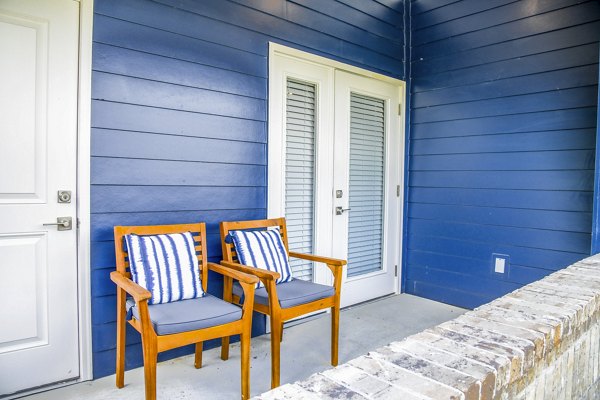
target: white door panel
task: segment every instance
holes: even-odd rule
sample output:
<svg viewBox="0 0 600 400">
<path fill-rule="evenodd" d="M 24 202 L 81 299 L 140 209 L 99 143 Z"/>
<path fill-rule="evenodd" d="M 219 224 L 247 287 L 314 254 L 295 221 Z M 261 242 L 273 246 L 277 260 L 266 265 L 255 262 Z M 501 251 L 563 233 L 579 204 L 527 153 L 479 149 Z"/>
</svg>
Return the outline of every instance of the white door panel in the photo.
<svg viewBox="0 0 600 400">
<path fill-rule="evenodd" d="M 0 108 L 3 114 L 0 123 L 0 255 L 0 396 L 79 377 L 77 281 L 77 246 L 75 229 L 58 231 L 56 226 L 44 226 L 43 223 L 55 223 L 58 217 L 70 217 L 76 222 L 76 151 L 79 3 L 71 0 L 46 1 L 42 0 L 0 0 Z M 57 190 L 71 190 L 73 200 L 69 203 L 58 203 Z"/>
<path fill-rule="evenodd" d="M 334 198 L 334 208 L 342 207 L 341 215 L 334 211 L 333 224 L 333 257 L 348 259 L 348 264 L 345 270 L 341 302 L 343 307 L 393 293 L 397 290 L 395 272 L 399 243 L 399 200 L 396 196 L 396 186 L 399 181 L 400 137 L 399 118 L 396 112 L 399 102 L 399 91 L 397 86 L 374 79 L 339 71 L 335 72 L 335 134 L 334 157 L 334 190 L 342 190 L 343 196 Z"/>
<path fill-rule="evenodd" d="M 0 18 L 0 52 L 3 56 L 0 65 L 0 77 L 3 94 L 0 98 L 0 108 L 3 114 L 2 131 L 2 146 L 0 146 L 0 170 L 13 172 L 0 174 L 0 202 L 45 202 L 45 140 L 47 99 L 46 95 L 47 81 L 48 21 L 2 12 Z"/>
<path fill-rule="evenodd" d="M 331 195 L 333 161 L 332 157 L 322 157 L 323 154 L 332 154 L 333 136 L 333 122 L 330 117 L 333 113 L 333 70 L 313 63 L 304 63 L 290 58 L 276 56 L 271 62 L 276 61 L 276 67 L 271 68 L 269 83 L 269 177 L 268 217 L 287 217 L 290 250 L 326 255 L 331 253 Z M 305 263 L 293 261 L 294 274 L 301 278 L 321 283 L 330 283 L 330 271 L 324 266 L 317 263 L 311 275 L 305 271 L 312 266 L 312 262 Z M 309 239 L 302 233 L 307 229 L 312 229 L 312 234 Z M 312 207 L 311 212 L 303 212 L 305 207 Z M 296 235 L 304 235 L 304 241 Z"/>
</svg>

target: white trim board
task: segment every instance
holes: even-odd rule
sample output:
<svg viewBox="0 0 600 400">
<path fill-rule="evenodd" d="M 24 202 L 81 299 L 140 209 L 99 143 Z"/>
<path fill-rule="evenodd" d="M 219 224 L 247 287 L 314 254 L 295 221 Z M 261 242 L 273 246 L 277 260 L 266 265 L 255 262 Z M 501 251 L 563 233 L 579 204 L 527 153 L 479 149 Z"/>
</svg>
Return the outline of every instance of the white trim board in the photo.
<svg viewBox="0 0 600 400">
<path fill-rule="evenodd" d="M 269 61 L 271 57 L 276 54 L 289 57 L 293 59 L 298 59 L 314 63 L 318 65 L 331 67 L 332 68 L 359 75 L 372 78 L 397 85 L 404 91 L 406 86 L 406 82 L 396 78 L 391 77 L 338 61 L 289 47 L 273 42 L 269 42 Z"/>
<path fill-rule="evenodd" d="M 91 297 L 91 268 L 90 257 L 91 233 L 90 218 L 91 210 L 90 203 L 91 123 L 91 91 L 92 57 L 93 25 L 94 0 L 80 0 L 79 66 L 78 114 L 77 182 L 78 190 L 77 206 L 78 226 L 78 284 L 79 320 L 80 376 L 78 381 L 84 381 L 93 379 L 92 346 Z"/>
</svg>

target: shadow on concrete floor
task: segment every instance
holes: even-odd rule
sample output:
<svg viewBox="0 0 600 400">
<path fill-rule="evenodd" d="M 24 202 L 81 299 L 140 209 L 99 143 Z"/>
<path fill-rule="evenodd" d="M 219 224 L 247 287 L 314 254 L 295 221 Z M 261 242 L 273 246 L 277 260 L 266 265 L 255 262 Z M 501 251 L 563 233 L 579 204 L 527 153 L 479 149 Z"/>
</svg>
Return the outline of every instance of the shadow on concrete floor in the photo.
<svg viewBox="0 0 600 400">
<path fill-rule="evenodd" d="M 456 317 L 467 310 L 409 295 L 402 294 L 384 298 L 342 310 L 340 324 L 340 339 L 339 360 L 341 364 L 391 342 L 396 341 Z M 220 360 L 220 348 L 210 349 L 203 353 L 203 367 L 197 371 L 193 366 L 193 355 L 187 356 L 159 363 L 157 369 L 157 395 L 159 399 L 240 399 L 240 370 L 239 343 L 231 346 L 229 361 Z M 281 384 L 305 379 L 312 374 L 330 368 L 330 314 L 321 314 L 300 323 L 285 328 L 281 352 Z M 129 400 L 144 399 L 143 367 L 125 373 L 125 388 L 116 389 L 114 375 L 96 380 L 76 384 L 24 397 L 28 400 Z M 270 389 L 270 348 L 269 335 L 263 335 L 252 339 L 251 350 L 251 395 L 256 396 Z"/>
</svg>

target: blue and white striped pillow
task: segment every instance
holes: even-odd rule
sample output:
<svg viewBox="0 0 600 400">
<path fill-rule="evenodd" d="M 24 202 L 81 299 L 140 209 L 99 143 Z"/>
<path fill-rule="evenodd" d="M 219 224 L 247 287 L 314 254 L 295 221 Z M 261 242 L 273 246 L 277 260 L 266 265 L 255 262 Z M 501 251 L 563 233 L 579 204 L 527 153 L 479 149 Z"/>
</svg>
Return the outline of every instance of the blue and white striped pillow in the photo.
<svg viewBox="0 0 600 400">
<path fill-rule="evenodd" d="M 152 296 L 147 304 L 157 304 L 201 297 L 205 294 L 202 288 L 198 261 L 194 247 L 193 237 L 189 231 L 184 233 L 141 236 L 133 234 L 124 236 L 127 248 L 132 280 L 151 292 Z"/>
<path fill-rule="evenodd" d="M 282 240 L 279 229 L 271 229 L 273 230 L 251 231 L 230 231 L 229 233 L 233 241 L 238 257 L 240 263 L 246 265 L 266 270 L 278 272 L 281 276 L 275 283 L 287 282 L 292 280 L 292 272 L 289 264 L 288 255 Z M 259 281 L 256 286 L 258 288 L 264 287 L 262 281 Z"/>
</svg>

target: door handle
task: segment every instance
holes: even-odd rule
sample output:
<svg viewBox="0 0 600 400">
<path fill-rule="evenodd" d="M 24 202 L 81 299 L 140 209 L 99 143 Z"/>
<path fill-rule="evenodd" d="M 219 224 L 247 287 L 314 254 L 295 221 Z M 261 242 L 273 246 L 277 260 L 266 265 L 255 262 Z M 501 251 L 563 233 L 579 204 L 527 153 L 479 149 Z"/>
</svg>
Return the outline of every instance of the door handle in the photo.
<svg viewBox="0 0 600 400">
<path fill-rule="evenodd" d="M 342 215 L 344 211 L 348 211 L 352 209 L 350 208 L 344 208 L 341 206 L 337 206 L 335 210 L 336 211 L 336 215 Z"/>
<path fill-rule="evenodd" d="M 43 226 L 57 226 L 57 230 L 60 231 L 71 230 L 72 228 L 72 217 L 57 217 L 57 222 L 53 223 L 43 223 Z"/>
</svg>

